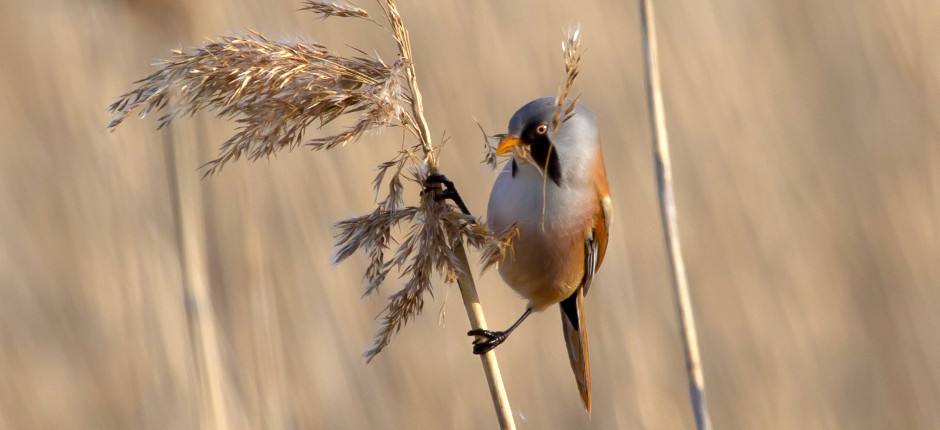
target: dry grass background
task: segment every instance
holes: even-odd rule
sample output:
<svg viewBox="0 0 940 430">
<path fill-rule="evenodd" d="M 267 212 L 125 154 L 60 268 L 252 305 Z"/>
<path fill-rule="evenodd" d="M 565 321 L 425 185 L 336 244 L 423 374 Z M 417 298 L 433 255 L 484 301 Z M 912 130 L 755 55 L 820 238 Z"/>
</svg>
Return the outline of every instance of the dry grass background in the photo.
<svg viewBox="0 0 940 430">
<path fill-rule="evenodd" d="M 190 429 L 200 424 L 199 385 L 186 318 L 172 183 L 178 179 L 185 209 L 199 221 L 189 233 L 203 251 L 219 325 L 233 428 L 284 429 L 466 429 L 496 426 L 457 292 L 438 287 L 436 301 L 369 366 L 360 358 L 372 338 L 383 297 L 360 300 L 363 260 L 331 266 L 331 223 L 371 209 L 374 166 L 388 157 L 401 135 L 386 132 L 336 152 L 281 154 L 277 160 L 235 164 L 202 183 L 196 170 L 232 130 L 229 125 L 201 115 L 157 134 L 152 120 L 133 121 L 109 135 L 105 107 L 171 49 L 197 45 L 207 37 L 255 28 L 272 37 L 302 35 L 330 45 L 380 46 L 385 59 L 395 51 L 389 38 L 368 22 L 316 21 L 293 1 L 4 0 L 0 5 L 0 339 L 0 429 Z M 683 233 L 716 428 L 729 429 L 927 429 L 940 427 L 940 141 L 940 62 L 935 45 L 940 35 L 940 4 L 932 0 L 795 1 L 657 1 L 663 71 Z M 425 0 L 403 2 L 434 136 L 451 135 L 441 163 L 473 209 L 482 214 L 494 174 L 481 164 L 481 143 L 474 116 L 491 132 L 503 131 L 510 114 L 526 100 L 554 93 L 562 74 L 558 48 L 562 27 L 576 21 L 585 29 L 582 99 L 600 114 L 617 215 L 607 259 L 589 303 L 595 383 L 594 417 L 588 422 L 579 405 L 555 312 L 537 316 L 498 351 L 519 428 L 687 428 L 691 425 L 681 353 L 656 210 L 635 4 L 631 2 Z M 524 306 L 489 273 L 479 283 L 490 324 L 501 328 Z M 177 179 L 167 172 L 167 159 L 176 160 Z"/>
</svg>

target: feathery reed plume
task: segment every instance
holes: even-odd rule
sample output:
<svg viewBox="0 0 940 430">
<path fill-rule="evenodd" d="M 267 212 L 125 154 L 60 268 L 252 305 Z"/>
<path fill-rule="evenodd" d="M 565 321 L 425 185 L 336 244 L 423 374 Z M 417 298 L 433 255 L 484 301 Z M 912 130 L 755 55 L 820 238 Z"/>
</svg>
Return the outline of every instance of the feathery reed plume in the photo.
<svg viewBox="0 0 940 430">
<path fill-rule="evenodd" d="M 564 63 L 566 75 L 566 79 L 556 96 L 555 107 L 552 118 L 551 129 L 554 133 L 562 122 L 567 121 L 573 115 L 580 96 L 575 97 L 570 103 L 566 103 L 579 72 L 579 66 L 581 58 L 581 32 L 579 26 L 573 26 L 566 31 L 566 37 L 562 44 L 562 49 L 564 56 Z"/>
<path fill-rule="evenodd" d="M 304 5 L 300 10 L 310 11 L 321 16 L 324 19 L 335 16 L 338 17 L 350 17 L 355 18 L 370 19 L 368 12 L 361 8 L 345 2 L 321 0 L 304 0 Z"/>
<path fill-rule="evenodd" d="M 517 224 L 513 222 L 507 229 L 492 236 L 492 233 L 488 234 L 483 242 L 481 256 L 481 272 L 488 269 L 506 258 L 514 258 L 514 252 L 512 244 L 520 235 L 520 230 Z"/>
<path fill-rule="evenodd" d="M 435 271 L 441 274 L 447 283 L 453 283 L 460 268 L 453 250 L 456 246 L 460 246 L 461 223 L 465 216 L 435 201 L 432 193 L 426 193 L 422 197 L 420 206 L 414 209 L 414 221 L 411 226 L 411 230 L 388 265 L 396 267 L 408 278 L 403 288 L 391 296 L 382 316 L 379 332 L 372 347 L 364 354 L 369 362 L 389 343 L 391 338 L 401 327 L 423 309 L 425 293 L 432 294 L 431 276 Z"/>
<path fill-rule="evenodd" d="M 705 384 L 690 293 L 680 243 L 668 137 L 659 68 L 658 50 L 653 6 L 651 0 L 639 0 L 639 12 L 645 64 L 647 97 L 653 145 L 654 162 L 656 172 L 663 232 L 671 268 L 672 282 L 680 325 L 689 383 L 689 394 L 697 430 L 710 430 L 712 426 L 705 395 Z"/>
<path fill-rule="evenodd" d="M 483 136 L 484 142 L 483 141 L 484 147 L 483 149 L 484 153 L 482 163 L 489 166 L 493 169 L 497 168 L 499 164 L 498 154 L 497 156 L 496 151 L 499 140 L 506 136 L 502 134 L 489 135 L 480 123 L 474 119 L 475 122 L 480 131 Z"/>
<path fill-rule="evenodd" d="M 358 140 L 365 132 L 377 127 L 411 123 L 410 114 L 404 109 L 401 82 L 402 62 L 388 65 L 379 58 L 362 56 L 343 57 L 316 43 L 272 41 L 255 31 L 247 36 L 227 36 L 187 52 L 175 50 L 171 59 L 160 62 L 156 72 L 137 82 L 138 86 L 122 96 L 108 108 L 114 116 L 107 127 L 114 129 L 133 111 L 139 109 L 141 118 L 155 111 L 166 111 L 158 120 L 160 129 L 182 115 L 192 115 L 207 108 L 222 118 L 234 119 L 239 125 L 237 132 L 220 147 L 218 157 L 205 165 L 207 175 L 218 172 L 226 163 L 246 156 L 251 160 L 269 156 L 281 149 L 292 149 L 300 145 L 306 129 L 317 121 L 319 128 L 344 114 L 360 112 L 358 120 L 351 128 L 336 135 L 314 138 L 307 143 L 315 149 L 328 149 Z M 170 96 L 178 97 L 171 105 Z"/>
</svg>

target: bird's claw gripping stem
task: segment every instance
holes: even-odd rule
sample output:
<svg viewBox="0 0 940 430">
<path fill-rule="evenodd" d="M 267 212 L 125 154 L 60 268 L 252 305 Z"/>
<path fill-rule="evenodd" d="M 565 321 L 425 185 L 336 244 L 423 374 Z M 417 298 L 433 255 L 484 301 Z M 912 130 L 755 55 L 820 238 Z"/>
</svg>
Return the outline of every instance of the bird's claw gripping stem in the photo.
<svg viewBox="0 0 940 430">
<path fill-rule="evenodd" d="M 473 343 L 473 353 L 479 355 L 484 354 L 504 342 L 508 338 L 508 333 L 503 331 L 494 331 L 482 329 L 469 330 L 468 335 L 477 337 Z"/>
<path fill-rule="evenodd" d="M 472 216 L 472 215 L 457 191 L 454 183 L 445 176 L 440 174 L 431 174 L 425 180 L 425 192 L 436 189 L 439 191 L 434 196 L 435 201 L 452 200 L 465 215 Z M 443 185 L 443 190 L 438 185 L 438 184 Z"/>
</svg>

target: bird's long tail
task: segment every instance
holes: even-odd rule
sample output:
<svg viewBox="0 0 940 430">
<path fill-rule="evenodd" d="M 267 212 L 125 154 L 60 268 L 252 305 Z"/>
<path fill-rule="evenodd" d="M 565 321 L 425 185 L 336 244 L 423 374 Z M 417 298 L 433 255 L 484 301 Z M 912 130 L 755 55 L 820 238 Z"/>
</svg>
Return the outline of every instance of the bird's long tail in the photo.
<svg viewBox="0 0 940 430">
<path fill-rule="evenodd" d="M 570 362 L 584 406 L 589 414 L 591 411 L 591 382 L 587 328 L 585 324 L 584 311 L 584 294 L 583 287 L 579 287 L 575 293 L 560 303 L 563 331 Z"/>
</svg>

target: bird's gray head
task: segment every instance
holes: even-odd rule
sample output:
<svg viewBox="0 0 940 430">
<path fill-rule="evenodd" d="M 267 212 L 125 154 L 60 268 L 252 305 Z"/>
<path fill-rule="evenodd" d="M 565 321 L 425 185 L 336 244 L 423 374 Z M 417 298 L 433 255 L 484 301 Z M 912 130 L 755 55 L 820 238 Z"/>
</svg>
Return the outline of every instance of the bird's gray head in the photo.
<svg viewBox="0 0 940 430">
<path fill-rule="evenodd" d="M 512 117 L 509 123 L 507 136 L 501 140 L 497 153 L 501 155 L 509 152 L 513 146 L 520 145 L 526 147 L 531 155 L 532 161 L 541 169 L 545 169 L 548 177 L 560 187 L 563 181 L 571 181 L 585 179 L 597 150 L 599 144 L 595 114 L 581 102 L 576 105 L 573 113 L 567 120 L 560 123 L 555 131 L 551 130 L 552 119 L 555 111 L 555 97 L 543 97 L 534 100 L 521 107 Z"/>
</svg>

